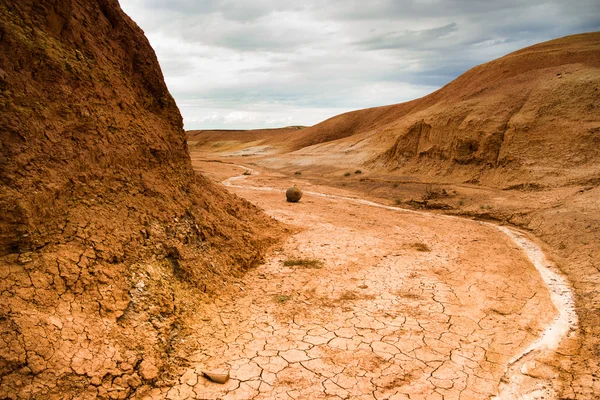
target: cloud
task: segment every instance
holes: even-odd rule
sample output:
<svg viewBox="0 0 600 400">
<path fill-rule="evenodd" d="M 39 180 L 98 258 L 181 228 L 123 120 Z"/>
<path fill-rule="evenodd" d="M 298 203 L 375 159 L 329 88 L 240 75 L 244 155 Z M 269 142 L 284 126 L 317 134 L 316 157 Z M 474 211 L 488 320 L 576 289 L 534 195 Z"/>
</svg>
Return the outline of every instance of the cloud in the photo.
<svg viewBox="0 0 600 400">
<path fill-rule="evenodd" d="M 371 50 L 413 48 L 416 43 L 421 43 L 425 47 L 430 47 L 432 43 L 456 31 L 458 26 L 455 22 L 453 22 L 443 26 L 434 28 L 417 30 L 407 30 L 399 32 L 389 32 L 371 37 L 371 38 L 353 43 L 364 49 Z"/>
<path fill-rule="evenodd" d="M 270 0 L 250 1 L 228 0 L 134 0 L 140 6 L 148 9 L 155 10 L 174 12 L 194 17 L 219 14 L 226 20 L 235 21 L 252 21 L 268 15 L 272 13 L 284 10 L 299 10 L 303 8 L 296 1 L 284 0 Z"/>
<path fill-rule="evenodd" d="M 600 29 L 600 3 L 596 0 L 575 0 L 569 3 L 557 0 L 508 0 L 489 2 L 465 0 L 373 0 L 369 2 L 358 0 L 302 1 L 276 0 L 245 1 L 241 0 L 121 0 L 122 7 L 145 31 L 157 53 L 166 81 L 182 112 L 187 128 L 245 128 L 288 124 L 309 125 L 344 111 L 400 102 L 424 95 L 447 83 L 471 67 L 535 43 L 570 34 Z"/>
</svg>

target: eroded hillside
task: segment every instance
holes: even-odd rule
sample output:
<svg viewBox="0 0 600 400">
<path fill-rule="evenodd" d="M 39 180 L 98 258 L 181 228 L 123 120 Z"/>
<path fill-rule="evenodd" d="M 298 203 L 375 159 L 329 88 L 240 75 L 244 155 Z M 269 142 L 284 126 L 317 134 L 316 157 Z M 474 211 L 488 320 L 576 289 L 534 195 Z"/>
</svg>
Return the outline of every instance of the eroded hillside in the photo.
<svg viewBox="0 0 600 400">
<path fill-rule="evenodd" d="M 280 234 L 280 227 L 251 204 L 226 192 L 192 171 L 180 114 L 166 87 L 156 57 L 141 29 L 122 12 L 116 0 L 82 1 L 78 0 L 20 1 L 1 0 L 0 5 L 0 271 L 0 398 L 96 397 L 123 398 L 168 381 L 185 362 L 186 313 L 196 309 L 198 303 L 260 260 L 265 249 Z"/>
</svg>

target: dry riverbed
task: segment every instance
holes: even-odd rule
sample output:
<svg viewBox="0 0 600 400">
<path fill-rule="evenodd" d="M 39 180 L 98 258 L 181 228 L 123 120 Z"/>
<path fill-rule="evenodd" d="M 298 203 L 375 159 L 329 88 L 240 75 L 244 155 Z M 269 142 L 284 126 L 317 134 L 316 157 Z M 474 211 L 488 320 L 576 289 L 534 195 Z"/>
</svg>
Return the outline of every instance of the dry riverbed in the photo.
<svg viewBox="0 0 600 400">
<path fill-rule="evenodd" d="M 348 198 L 342 190 L 305 184 L 305 195 L 300 203 L 287 203 L 283 194 L 290 182 L 278 173 L 243 169 L 231 164 L 195 161 L 196 168 L 216 180 L 225 181 L 232 191 L 263 208 L 269 215 L 300 229 L 263 264 L 245 274 L 238 293 L 220 298 L 196 323 L 194 339 L 202 350 L 192 357 L 192 365 L 175 387 L 154 390 L 147 398 L 200 399 L 249 398 L 305 399 L 309 398 L 396 399 L 481 399 L 496 396 L 503 398 L 552 398 L 551 386 L 536 366 L 533 356 L 544 348 L 538 346 L 554 322 L 565 317 L 567 326 L 572 315 L 557 309 L 543 277 L 517 242 L 491 224 L 388 207 Z M 202 377 L 203 371 L 229 372 L 231 378 L 224 384 L 213 383 Z M 560 335 L 571 334 L 569 325 Z"/>
</svg>

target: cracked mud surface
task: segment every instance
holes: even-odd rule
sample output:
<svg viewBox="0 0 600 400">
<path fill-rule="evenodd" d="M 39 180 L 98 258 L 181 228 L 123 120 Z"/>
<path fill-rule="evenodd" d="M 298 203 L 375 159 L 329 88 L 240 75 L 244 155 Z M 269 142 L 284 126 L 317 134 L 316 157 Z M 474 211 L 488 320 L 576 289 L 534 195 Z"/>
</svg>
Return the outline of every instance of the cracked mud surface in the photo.
<svg viewBox="0 0 600 400">
<path fill-rule="evenodd" d="M 145 397 L 179 399 L 266 398 L 463 399 L 487 398 L 497 394 L 509 362 L 538 339 L 557 314 L 542 278 L 518 246 L 494 227 L 472 221 L 375 208 L 342 200 L 306 195 L 299 204 L 285 203 L 282 192 L 235 187 L 230 190 L 258 205 L 275 218 L 301 228 L 262 265 L 246 274 L 237 294 L 219 299 L 197 322 L 195 338 L 202 350 L 193 356 L 191 365 L 176 387 L 155 389 Z M 249 176 L 243 184 L 284 189 L 290 184 L 273 173 Z M 196 163 L 220 180 L 240 173 L 234 166 Z M 223 386 L 202 378 L 202 371 L 230 371 L 231 379 Z M 322 267 L 284 266 L 286 259 L 321 259 Z"/>
</svg>

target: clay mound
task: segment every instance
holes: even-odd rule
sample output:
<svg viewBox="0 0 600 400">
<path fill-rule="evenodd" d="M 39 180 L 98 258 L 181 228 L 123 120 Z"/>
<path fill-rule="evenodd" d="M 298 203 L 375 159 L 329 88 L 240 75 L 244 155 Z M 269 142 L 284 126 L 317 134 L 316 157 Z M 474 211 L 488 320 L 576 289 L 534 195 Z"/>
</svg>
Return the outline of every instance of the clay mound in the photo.
<svg viewBox="0 0 600 400">
<path fill-rule="evenodd" d="M 365 163 L 371 168 L 381 168 L 407 174 L 447 175 L 457 181 L 478 181 L 500 186 L 555 178 L 582 180 L 594 175 L 600 162 L 600 32 L 566 37 L 529 47 L 488 63 L 475 67 L 441 89 L 423 98 L 401 104 L 357 111 L 337 116 L 301 132 L 294 144 L 296 149 L 312 146 L 297 153 L 328 156 L 346 152 L 357 153 L 352 161 Z"/>
<path fill-rule="evenodd" d="M 0 398 L 124 398 L 169 380 L 185 362 L 185 353 L 198 344 L 185 343 L 186 315 L 202 300 L 261 259 L 263 252 L 280 232 L 280 228 L 251 204 L 233 196 L 192 171 L 179 111 L 165 85 L 155 54 L 140 29 L 121 10 L 116 0 L 80 1 L 0 0 L 0 241 Z"/>
</svg>

